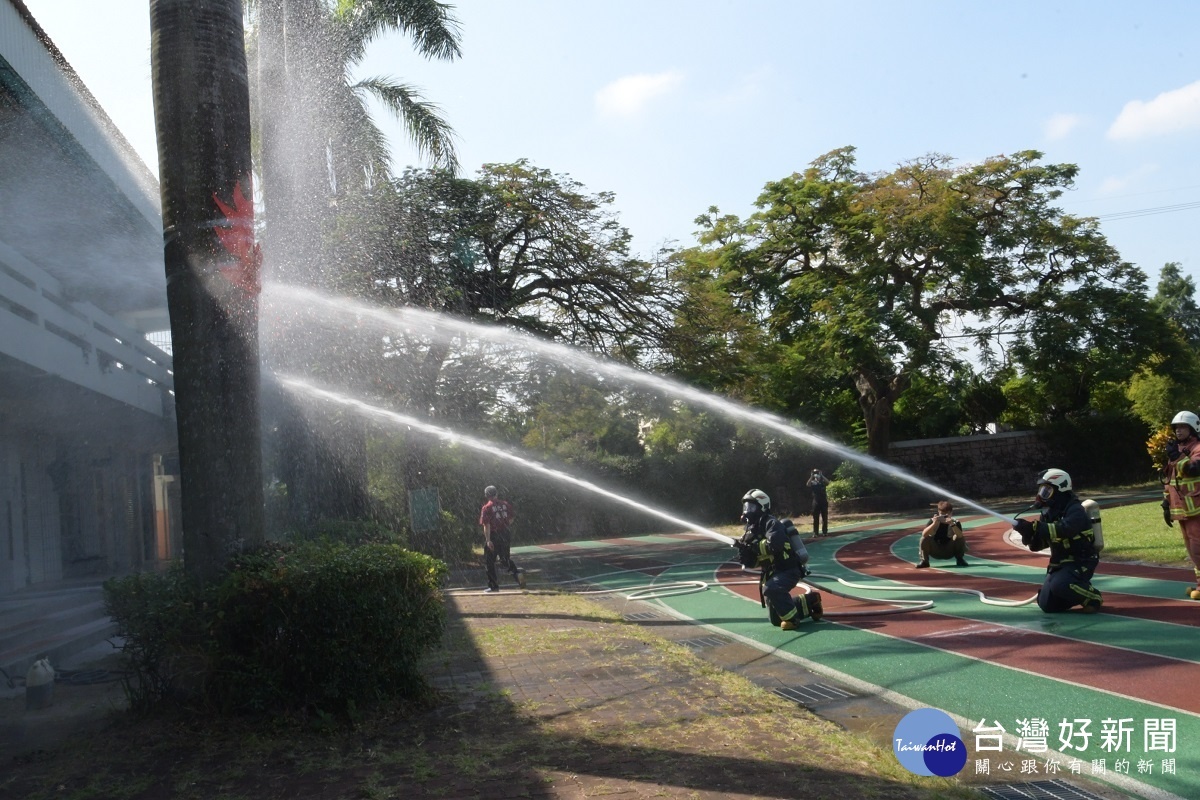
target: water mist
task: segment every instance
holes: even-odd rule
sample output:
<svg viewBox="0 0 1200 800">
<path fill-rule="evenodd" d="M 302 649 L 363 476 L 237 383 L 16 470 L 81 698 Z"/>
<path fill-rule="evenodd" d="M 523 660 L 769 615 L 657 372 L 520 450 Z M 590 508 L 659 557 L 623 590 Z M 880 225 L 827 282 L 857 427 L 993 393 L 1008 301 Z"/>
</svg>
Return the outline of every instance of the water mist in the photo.
<svg viewBox="0 0 1200 800">
<path fill-rule="evenodd" d="M 325 309 L 363 321 L 372 321 L 386 331 L 408 327 L 436 341 L 448 344 L 454 337 L 468 337 L 520 348 L 561 364 L 640 386 L 715 411 L 727 418 L 741 421 L 800 441 L 906 483 L 923 488 L 991 517 L 1008 520 L 1008 516 L 858 451 L 830 441 L 774 414 L 752 408 L 656 374 L 645 372 L 614 362 L 603 360 L 567 345 L 541 340 L 526 334 L 497 326 L 475 323 L 448 315 L 409 307 L 395 309 L 383 308 L 350 298 L 333 296 L 295 286 L 272 284 L 264 290 L 264 298 L 288 309 Z M 273 312 L 265 308 L 264 316 Z"/>
<path fill-rule="evenodd" d="M 509 452 L 484 440 L 434 425 L 410 416 L 377 407 L 356 399 L 321 388 L 299 378 L 279 374 L 279 382 L 293 391 L 314 398 L 347 406 L 364 416 L 380 420 L 392 426 L 412 428 L 452 443 L 464 446 L 516 464 L 524 469 L 533 471 L 558 481 L 568 483 L 599 495 L 609 500 L 623 504 L 682 528 L 687 529 L 729 545 L 733 543 L 733 539 L 720 533 L 663 512 L 579 478 Z"/>
</svg>

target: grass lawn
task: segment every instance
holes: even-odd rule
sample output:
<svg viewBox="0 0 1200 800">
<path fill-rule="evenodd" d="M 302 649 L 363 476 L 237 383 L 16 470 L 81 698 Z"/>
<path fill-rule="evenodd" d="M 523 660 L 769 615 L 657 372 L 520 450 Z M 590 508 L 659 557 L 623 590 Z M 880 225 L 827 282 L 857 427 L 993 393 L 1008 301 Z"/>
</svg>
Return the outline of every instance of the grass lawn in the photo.
<svg viewBox="0 0 1200 800">
<path fill-rule="evenodd" d="M 1160 500 L 1130 505 L 1102 509 L 1103 534 L 1105 545 L 1102 560 L 1151 563 L 1172 566 L 1191 566 L 1177 522 L 1172 528 L 1164 523 Z"/>
</svg>

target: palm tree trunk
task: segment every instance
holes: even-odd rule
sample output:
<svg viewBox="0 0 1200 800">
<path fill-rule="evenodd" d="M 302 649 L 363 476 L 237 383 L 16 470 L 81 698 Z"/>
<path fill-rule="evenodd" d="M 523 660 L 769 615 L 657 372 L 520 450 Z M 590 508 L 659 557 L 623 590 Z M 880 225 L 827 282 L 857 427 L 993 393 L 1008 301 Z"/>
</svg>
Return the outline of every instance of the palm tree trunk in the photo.
<svg viewBox="0 0 1200 800">
<path fill-rule="evenodd" d="M 151 0 L 151 49 L 164 233 L 164 255 L 171 323 L 180 459 L 184 568 L 205 582 L 220 575 L 230 555 L 263 541 L 263 495 L 260 438 L 257 269 L 258 253 L 254 241 L 251 171 L 249 99 L 240 0 Z"/>
<path fill-rule="evenodd" d="M 258 9 L 258 128 L 260 132 L 267 268 L 273 279 L 320 290 L 331 290 L 336 275 L 330 264 L 325 238 L 333 222 L 333 192 L 328 173 L 327 145 L 331 111 L 323 92 L 332 57 L 323 4 L 314 0 L 262 0 Z M 287 487 L 288 523 L 303 526 L 322 519 L 358 518 L 368 513 L 365 425 L 357 419 L 318 413 L 303 419 L 296 417 L 280 426 L 281 475 Z M 305 373 L 329 355 L 310 353 L 306 343 L 285 339 L 265 354 L 268 362 L 283 372 Z M 337 374 L 337 364 L 324 363 L 325 374 Z"/>
</svg>

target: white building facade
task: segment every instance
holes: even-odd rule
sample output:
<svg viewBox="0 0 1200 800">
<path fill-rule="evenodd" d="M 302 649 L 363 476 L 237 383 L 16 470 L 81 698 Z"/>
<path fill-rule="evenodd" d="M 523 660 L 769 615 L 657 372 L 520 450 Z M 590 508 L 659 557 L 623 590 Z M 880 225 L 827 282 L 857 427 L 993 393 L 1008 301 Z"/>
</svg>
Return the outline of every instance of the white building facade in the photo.
<svg viewBox="0 0 1200 800">
<path fill-rule="evenodd" d="M 20 0 L 0 0 L 0 595 L 43 584 L 102 577 L 157 567 L 179 553 L 175 426 L 170 356 L 146 338 L 169 329 L 157 181 L 116 129 Z"/>
</svg>

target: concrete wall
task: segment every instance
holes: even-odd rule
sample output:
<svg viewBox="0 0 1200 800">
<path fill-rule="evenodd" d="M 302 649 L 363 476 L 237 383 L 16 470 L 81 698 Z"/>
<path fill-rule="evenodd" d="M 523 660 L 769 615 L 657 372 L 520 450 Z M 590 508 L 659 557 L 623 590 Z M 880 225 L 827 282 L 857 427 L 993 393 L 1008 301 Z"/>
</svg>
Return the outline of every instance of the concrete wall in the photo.
<svg viewBox="0 0 1200 800">
<path fill-rule="evenodd" d="M 969 498 L 1011 495 L 1032 495 L 1036 478 L 1045 469 L 1057 465 L 1050 462 L 1051 454 L 1043 439 L 1035 432 L 1007 432 L 995 434 L 908 441 L 892 443 L 889 453 L 889 461 L 905 470 L 958 494 Z"/>
</svg>

